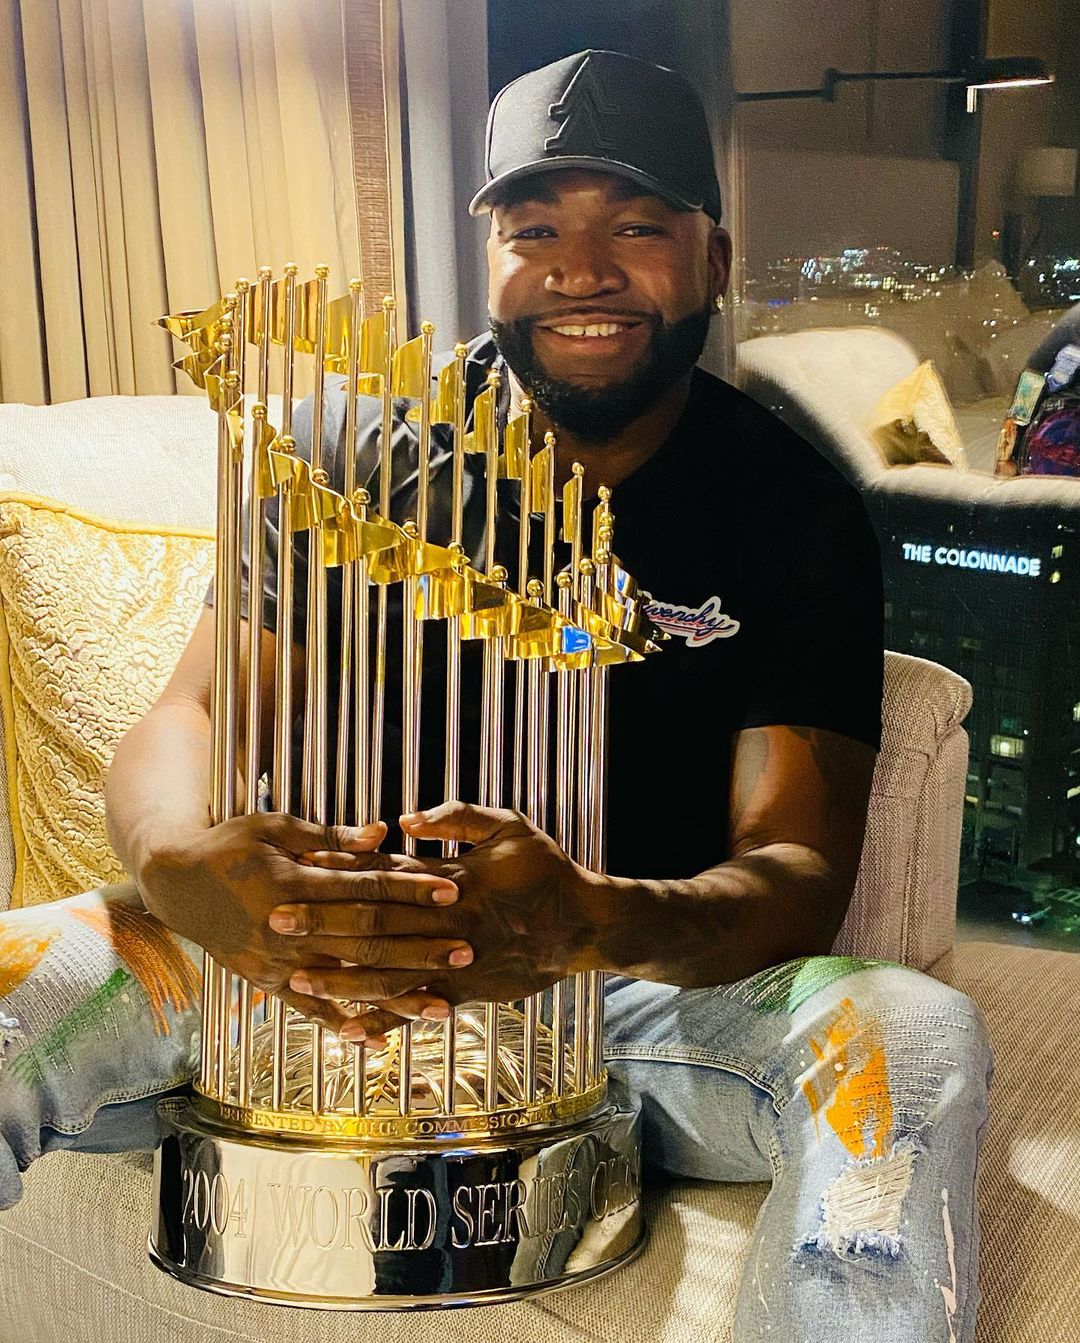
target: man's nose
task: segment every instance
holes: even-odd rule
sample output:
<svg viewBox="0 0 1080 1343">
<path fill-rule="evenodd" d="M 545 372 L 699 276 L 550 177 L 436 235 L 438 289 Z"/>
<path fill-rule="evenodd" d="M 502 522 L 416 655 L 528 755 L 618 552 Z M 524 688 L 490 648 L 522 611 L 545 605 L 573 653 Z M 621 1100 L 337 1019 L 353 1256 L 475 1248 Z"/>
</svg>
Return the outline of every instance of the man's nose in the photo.
<svg viewBox="0 0 1080 1343">
<path fill-rule="evenodd" d="M 580 242 L 564 251 L 551 265 L 545 284 L 547 291 L 577 298 L 614 293 L 624 288 L 627 282 L 625 274 L 617 264 L 609 246 L 603 240 Z"/>
</svg>

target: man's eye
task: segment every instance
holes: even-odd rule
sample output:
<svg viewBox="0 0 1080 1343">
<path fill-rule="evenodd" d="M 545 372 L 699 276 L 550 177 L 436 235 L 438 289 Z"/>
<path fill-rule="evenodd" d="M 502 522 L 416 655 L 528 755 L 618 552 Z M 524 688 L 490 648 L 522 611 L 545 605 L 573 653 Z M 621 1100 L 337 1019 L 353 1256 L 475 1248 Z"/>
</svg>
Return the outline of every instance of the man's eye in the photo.
<svg viewBox="0 0 1080 1343">
<path fill-rule="evenodd" d="M 554 231 L 548 227 L 544 226 L 533 226 L 516 231 L 513 235 L 513 240 L 532 240 L 543 237 L 554 236 Z"/>
<path fill-rule="evenodd" d="M 657 227 L 648 225 L 631 225 L 620 230 L 620 235 L 645 236 L 659 236 L 662 230 Z"/>
</svg>

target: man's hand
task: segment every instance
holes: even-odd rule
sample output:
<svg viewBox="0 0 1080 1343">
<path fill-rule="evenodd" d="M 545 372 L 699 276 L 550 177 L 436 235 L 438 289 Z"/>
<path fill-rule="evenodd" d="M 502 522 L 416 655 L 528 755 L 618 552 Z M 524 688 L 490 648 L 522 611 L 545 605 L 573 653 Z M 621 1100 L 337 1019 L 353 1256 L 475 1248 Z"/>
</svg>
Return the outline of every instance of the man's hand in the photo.
<svg viewBox="0 0 1080 1343">
<path fill-rule="evenodd" d="M 414 860 L 393 856 L 394 871 L 384 873 L 388 891 L 419 869 L 453 883 L 461 899 L 441 910 L 410 908 L 394 900 L 372 905 L 335 900 L 281 905 L 270 916 L 271 927 L 293 919 L 305 969 L 290 980 L 294 990 L 322 998 L 354 998 L 356 983 L 374 967 L 399 962 L 394 946 L 416 934 L 461 938 L 475 953 L 470 966 L 452 973 L 437 968 L 425 981 L 429 991 L 451 1002 L 511 1000 L 542 990 L 571 973 L 587 968 L 593 928 L 589 897 L 595 878 L 572 861 L 551 839 L 516 812 L 485 809 L 451 801 L 428 812 L 401 818 L 402 830 L 419 840 L 457 840 L 473 847 L 456 859 Z M 354 855 L 348 861 L 360 868 L 386 856 Z M 380 1014 L 363 1020 L 370 1027 L 385 1029 L 386 1017 Z M 342 963 L 339 969 L 316 963 L 315 956 Z"/>
<path fill-rule="evenodd" d="M 400 927 L 412 935 L 398 939 L 391 957 L 351 968 L 350 992 L 341 997 L 392 1007 L 397 1019 L 449 1011 L 445 1000 L 422 989 L 434 972 L 451 966 L 451 954 L 469 949 L 440 923 L 440 906 L 458 899 L 453 881 L 421 871 L 418 865 L 399 860 L 392 881 L 384 870 L 393 859 L 373 852 L 386 833 L 382 823 L 362 828 L 325 827 L 279 813 L 238 817 L 196 833 L 166 852 L 157 852 L 138 875 L 146 907 L 174 931 L 202 946 L 219 962 L 261 988 L 275 993 L 307 1016 L 340 1033 L 346 1020 L 356 1020 L 341 1004 L 288 987 L 291 976 L 302 966 L 329 972 L 340 968 L 335 952 L 312 959 L 303 941 L 270 924 L 270 911 L 284 900 L 303 903 L 305 908 L 342 907 L 384 913 L 392 903 Z M 348 1038 L 359 1041 L 365 1034 L 353 1029 Z M 363 871 L 354 867 L 363 856 Z"/>
</svg>

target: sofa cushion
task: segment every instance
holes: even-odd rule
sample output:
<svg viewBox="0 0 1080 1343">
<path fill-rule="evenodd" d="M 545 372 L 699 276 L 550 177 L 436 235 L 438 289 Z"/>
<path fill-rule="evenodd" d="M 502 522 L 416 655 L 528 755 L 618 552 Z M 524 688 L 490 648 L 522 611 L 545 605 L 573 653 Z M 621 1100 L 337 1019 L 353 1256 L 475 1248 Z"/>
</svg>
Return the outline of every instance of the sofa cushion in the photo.
<svg viewBox="0 0 1080 1343">
<path fill-rule="evenodd" d="M 889 465 L 910 464 L 921 461 L 936 462 L 962 469 L 967 467 L 963 445 L 947 394 L 932 361 L 924 360 L 917 369 L 885 392 L 869 418 L 869 430 Z"/>
<path fill-rule="evenodd" d="M 213 563 L 213 539 L 203 532 L 108 522 L 30 495 L 0 495 L 0 699 L 3 703 L 10 814 L 17 858 L 11 904 L 36 904 L 124 879 L 123 869 L 107 841 L 104 818 L 104 774 L 120 736 L 146 712 L 165 684 L 194 626 Z"/>
<path fill-rule="evenodd" d="M 41 1159 L 26 1174 L 24 1200 L 0 1218 L 0 1336 L 26 1343 L 55 1343 L 61 1328 L 65 1343 L 141 1343 L 157 1337 L 178 1343 L 243 1341 L 265 1343 L 486 1343 L 732 1343 L 731 1317 L 739 1275 L 765 1185 L 653 1184 L 647 1193 L 648 1244 L 639 1259 L 609 1277 L 563 1292 L 512 1304 L 411 1315 L 320 1312 L 218 1298 L 185 1287 L 151 1267 L 145 1251 L 153 1191 L 148 1156 L 106 1157 L 64 1152 Z M 1080 1189 L 1073 1175 L 1080 1158 L 1080 1123 L 1072 1099 L 1080 1069 L 1080 1039 L 1073 1026 L 1080 1013 L 1080 958 L 1073 954 L 964 943 L 935 967 L 935 974 L 973 997 L 987 1018 L 996 1057 L 994 1096 L 981 1176 L 983 1302 L 975 1343 L 1055 1343 L 1080 1336 L 1080 1296 L 1068 1269 L 1080 1253 Z"/>
</svg>

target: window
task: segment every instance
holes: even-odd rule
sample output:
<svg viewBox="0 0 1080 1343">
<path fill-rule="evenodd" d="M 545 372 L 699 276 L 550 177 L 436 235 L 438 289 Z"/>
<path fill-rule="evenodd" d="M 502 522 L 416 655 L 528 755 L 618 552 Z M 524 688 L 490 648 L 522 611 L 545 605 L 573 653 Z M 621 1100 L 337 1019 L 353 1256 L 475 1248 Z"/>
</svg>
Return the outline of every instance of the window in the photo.
<svg viewBox="0 0 1080 1343">
<path fill-rule="evenodd" d="M 1003 758 L 1018 758 L 1024 754 L 1025 743 L 1022 737 L 1009 735 L 991 734 L 990 749 L 991 753 Z"/>
</svg>

